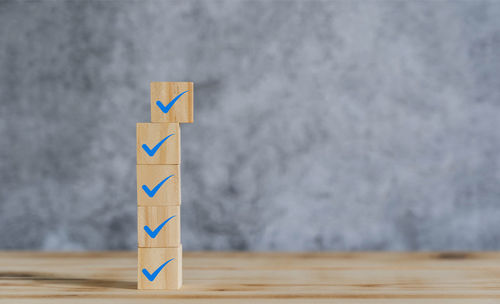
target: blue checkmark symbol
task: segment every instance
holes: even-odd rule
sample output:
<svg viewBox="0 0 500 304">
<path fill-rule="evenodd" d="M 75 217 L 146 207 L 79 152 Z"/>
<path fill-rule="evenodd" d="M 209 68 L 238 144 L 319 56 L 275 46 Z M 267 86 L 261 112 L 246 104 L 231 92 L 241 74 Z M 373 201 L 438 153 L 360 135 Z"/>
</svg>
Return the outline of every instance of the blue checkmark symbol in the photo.
<svg viewBox="0 0 500 304">
<path fill-rule="evenodd" d="M 144 229 L 149 236 L 154 239 L 159 233 L 164 226 L 173 218 L 176 216 L 174 215 L 170 217 L 162 223 L 153 231 L 146 225 L 145 224 Z"/>
<path fill-rule="evenodd" d="M 174 258 L 173 258 L 167 261 L 158 268 L 151 274 L 144 268 L 143 270 L 142 268 L 142 272 L 150 282 L 154 281 L 157 276 L 161 271 L 170 261 L 174 260 Z"/>
<path fill-rule="evenodd" d="M 151 149 L 145 144 L 142 145 L 143 150 L 151 157 L 154 156 L 154 155 L 164 142 L 170 137 L 174 135 L 174 132 L 163 139 Z"/>
<path fill-rule="evenodd" d="M 179 98 L 184 94 L 188 92 L 189 91 L 184 91 L 178 95 L 167 104 L 166 107 L 159 99 L 156 103 L 158 107 L 159 107 L 162 112 L 166 113 L 170 112 L 169 111 Z"/>
<path fill-rule="evenodd" d="M 147 195 L 151 198 L 154 197 L 154 196 L 164 183 L 174 175 L 171 175 L 169 176 L 163 180 L 158 184 L 151 190 L 145 185 L 142 185 L 142 188 Z"/>
</svg>

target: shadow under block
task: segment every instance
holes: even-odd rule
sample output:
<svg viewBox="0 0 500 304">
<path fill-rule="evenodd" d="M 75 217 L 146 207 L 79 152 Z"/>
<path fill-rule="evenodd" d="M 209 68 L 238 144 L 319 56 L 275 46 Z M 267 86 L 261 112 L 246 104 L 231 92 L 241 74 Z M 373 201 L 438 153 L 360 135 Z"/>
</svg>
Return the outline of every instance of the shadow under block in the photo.
<svg viewBox="0 0 500 304">
<path fill-rule="evenodd" d="M 151 92 L 151 122 L 168 122 L 191 123 L 193 122 L 193 91 L 194 87 L 193 82 L 151 82 L 150 86 Z"/>
<path fill-rule="evenodd" d="M 176 205 L 180 205 L 181 201 L 180 169 L 180 165 L 137 165 L 137 196 L 138 206 L 155 206 Z"/>
<path fill-rule="evenodd" d="M 176 247 L 180 245 L 180 206 L 168 206 L 164 207 L 138 207 L 138 247 Z"/>
<path fill-rule="evenodd" d="M 181 159 L 180 158 L 180 128 L 178 123 L 137 123 L 136 127 L 137 147 L 137 164 L 180 164 Z"/>
<path fill-rule="evenodd" d="M 159 248 L 138 248 L 138 289 L 179 289 L 182 285 L 182 245 L 177 247 Z"/>
</svg>

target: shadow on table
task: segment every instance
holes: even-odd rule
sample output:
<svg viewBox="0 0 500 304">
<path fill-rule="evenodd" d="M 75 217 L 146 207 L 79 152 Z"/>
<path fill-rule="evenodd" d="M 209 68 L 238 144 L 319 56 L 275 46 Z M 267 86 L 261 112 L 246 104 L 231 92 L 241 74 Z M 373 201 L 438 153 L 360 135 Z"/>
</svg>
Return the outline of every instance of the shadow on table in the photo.
<svg viewBox="0 0 500 304">
<path fill-rule="evenodd" d="M 53 274 L 45 273 L 14 272 L 0 272 L 0 280 L 4 279 L 11 280 L 17 280 L 36 281 L 51 284 L 69 284 L 77 286 L 85 287 L 108 288 L 131 289 L 137 289 L 137 282 L 120 281 L 112 280 L 97 279 L 81 278 L 58 276 Z"/>
</svg>

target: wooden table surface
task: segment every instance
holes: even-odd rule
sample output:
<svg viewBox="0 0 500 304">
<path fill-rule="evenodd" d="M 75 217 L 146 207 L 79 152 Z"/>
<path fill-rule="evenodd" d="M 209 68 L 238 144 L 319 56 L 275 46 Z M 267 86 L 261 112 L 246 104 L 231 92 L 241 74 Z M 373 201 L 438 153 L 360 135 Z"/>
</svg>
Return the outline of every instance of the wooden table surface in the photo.
<svg viewBox="0 0 500 304">
<path fill-rule="evenodd" d="M 7 303 L 174 303 L 323 303 L 500 303 L 500 253 L 269 253 L 248 253 L 188 252 L 184 254 L 184 287 L 178 291 L 136 291 L 136 252 L 54 253 L 26 252 L 0 252 L 0 302 Z"/>
</svg>

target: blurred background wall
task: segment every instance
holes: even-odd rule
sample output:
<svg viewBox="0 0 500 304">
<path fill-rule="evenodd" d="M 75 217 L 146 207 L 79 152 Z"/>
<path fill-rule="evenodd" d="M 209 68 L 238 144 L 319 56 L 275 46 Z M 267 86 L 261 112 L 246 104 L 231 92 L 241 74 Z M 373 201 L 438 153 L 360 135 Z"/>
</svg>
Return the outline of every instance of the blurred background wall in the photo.
<svg viewBox="0 0 500 304">
<path fill-rule="evenodd" d="M 0 2 L 0 249 L 83 250 L 134 249 L 136 245 L 135 123 L 150 121 L 149 81 L 195 81 L 195 124 L 182 126 L 182 239 L 186 250 L 500 250 L 500 1 L 232 1 L 90 1 Z"/>
</svg>

